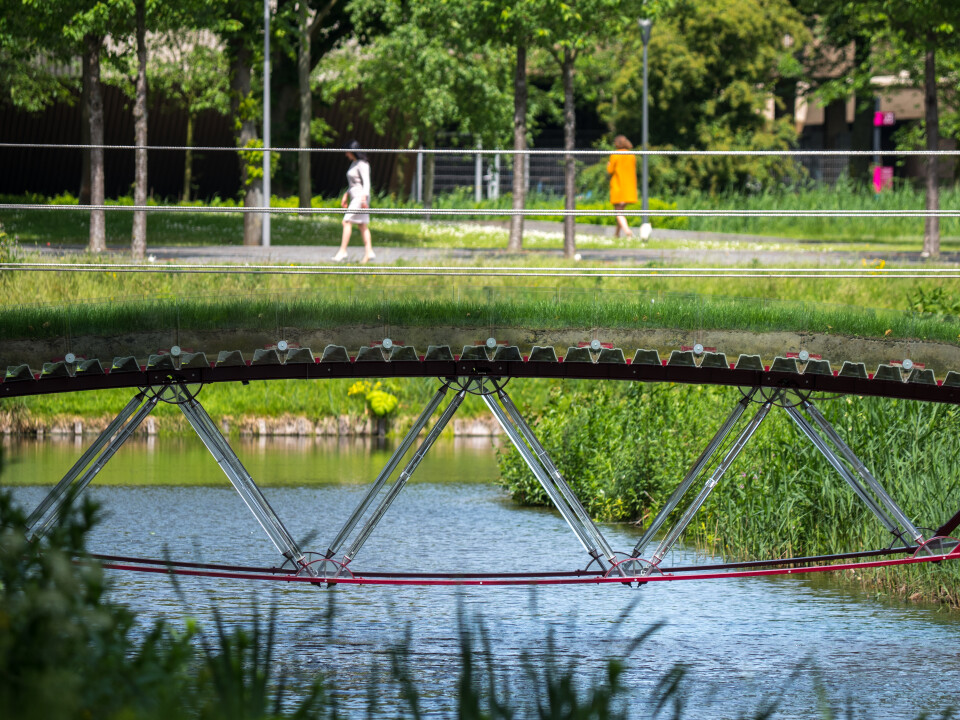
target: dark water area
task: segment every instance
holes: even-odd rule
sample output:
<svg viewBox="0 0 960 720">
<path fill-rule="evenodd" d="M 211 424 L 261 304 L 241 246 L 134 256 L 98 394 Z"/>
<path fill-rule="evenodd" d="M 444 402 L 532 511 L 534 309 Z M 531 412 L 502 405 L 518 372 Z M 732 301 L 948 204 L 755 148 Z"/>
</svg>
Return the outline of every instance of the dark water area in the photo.
<svg viewBox="0 0 960 720">
<path fill-rule="evenodd" d="M 620 586 L 516 588 L 316 587 L 209 579 L 181 579 L 178 588 L 168 578 L 110 571 L 112 597 L 137 611 L 144 627 L 160 616 L 179 626 L 187 616 L 209 625 L 217 608 L 228 623 L 244 624 L 276 607 L 279 637 L 276 659 L 294 682 L 323 672 L 349 715 L 362 715 L 374 662 L 382 679 L 389 664 L 388 651 L 409 629 L 413 639 L 411 660 L 427 712 L 448 717 L 454 705 L 459 657 L 458 616 L 461 608 L 488 628 L 499 672 L 521 675 L 523 654 L 539 655 L 552 634 L 557 660 L 575 665 L 584 681 L 600 675 L 606 658 L 624 651 L 628 640 L 656 622 L 663 625 L 629 661 L 625 680 L 634 694 L 631 716 L 648 717 L 650 693 L 677 662 L 689 668 L 683 691 L 687 717 L 738 717 L 779 696 L 778 718 L 819 717 L 822 696 L 843 716 L 852 707 L 853 717 L 907 718 L 960 705 L 960 618 L 934 609 L 885 602 L 825 581 L 786 577 L 654 584 L 639 590 Z M 557 513 L 515 506 L 496 484 L 496 463 L 491 441 L 438 443 L 353 563 L 359 569 L 475 571 L 567 570 L 583 567 L 585 554 Z M 95 552 L 257 565 L 277 565 L 277 553 L 199 441 L 161 438 L 125 446 L 89 488 L 106 513 L 89 546 Z M 292 533 L 310 549 L 323 550 L 387 458 L 388 450 L 360 444 L 282 439 L 234 443 L 238 453 Z M 22 504 L 32 507 L 55 481 L 81 453 L 73 442 L 7 442 L 3 480 Z M 602 528 L 616 549 L 630 550 L 638 535 L 632 526 L 612 525 Z M 693 557 L 682 550 L 669 563 Z M 333 602 L 333 620 L 324 618 Z"/>
</svg>

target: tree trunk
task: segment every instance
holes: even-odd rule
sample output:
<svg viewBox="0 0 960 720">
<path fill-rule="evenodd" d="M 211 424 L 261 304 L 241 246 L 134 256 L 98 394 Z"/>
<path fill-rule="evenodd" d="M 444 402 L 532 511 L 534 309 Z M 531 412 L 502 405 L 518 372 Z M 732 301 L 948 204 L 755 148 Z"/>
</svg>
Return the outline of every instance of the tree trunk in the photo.
<svg viewBox="0 0 960 720">
<path fill-rule="evenodd" d="M 231 74 L 234 117 L 239 119 L 238 148 L 248 147 L 257 137 L 256 120 L 241 113 L 241 102 L 249 97 L 251 92 L 251 54 L 247 48 L 239 46 L 231 54 Z M 263 206 L 263 197 L 262 178 L 249 178 L 247 160 L 242 153 L 239 155 L 241 182 L 244 194 L 244 204 L 247 208 Z M 244 216 L 243 245 L 248 246 L 260 246 L 262 237 L 262 217 L 259 213 L 247 212 Z"/>
<path fill-rule="evenodd" d="M 134 110 L 135 128 L 135 144 L 139 147 L 135 152 L 135 174 L 134 205 L 145 206 L 147 202 L 147 115 L 147 79 L 146 75 L 147 57 L 147 50 L 145 42 L 145 0 L 136 0 L 137 77 L 136 82 L 136 94 Z M 145 255 L 147 240 L 147 220 L 145 211 L 134 211 L 131 244 L 131 254 L 134 259 L 142 259 Z"/>
<path fill-rule="evenodd" d="M 299 148 L 308 149 L 311 145 L 310 126 L 312 115 L 312 95 L 310 86 L 311 44 L 307 2 L 300 0 L 299 24 L 300 36 L 298 59 L 298 75 L 300 108 L 299 123 Z M 312 195 L 311 190 L 311 153 L 301 151 L 298 155 L 298 177 L 299 208 L 310 208 Z"/>
<path fill-rule="evenodd" d="M 187 115 L 185 160 L 184 171 L 182 201 L 187 204 L 190 201 L 192 189 L 192 162 L 193 158 L 192 147 L 194 140 L 194 117 L 192 113 L 188 111 Z"/>
<path fill-rule="evenodd" d="M 91 145 L 103 145 L 104 131 L 102 89 L 100 81 L 100 54 L 102 37 L 90 34 L 85 39 L 87 52 L 88 72 L 90 81 L 89 92 L 90 140 Z M 105 197 L 104 152 L 102 147 L 90 150 L 90 201 L 92 205 L 103 205 Z M 88 251 L 93 252 L 106 251 L 105 214 L 104 210 L 92 210 L 90 215 Z"/>
<path fill-rule="evenodd" d="M 80 142 L 84 145 L 90 145 L 90 115 L 89 110 L 90 66 L 88 45 L 84 43 L 82 58 L 82 81 L 80 106 L 81 116 L 81 123 Z M 90 149 L 83 149 L 81 157 L 81 176 L 78 196 L 80 205 L 90 204 L 90 181 L 91 177 L 90 162 Z"/>
<path fill-rule="evenodd" d="M 939 150 L 939 126 L 935 47 L 936 35 L 931 31 L 927 37 L 927 49 L 925 57 L 925 113 L 926 147 L 929 151 Z M 927 158 L 926 173 L 926 208 L 929 213 L 939 211 L 939 180 L 938 176 L 939 162 L 937 157 L 931 156 Z M 922 257 L 935 257 L 939 255 L 940 245 L 939 217 L 926 217 Z"/>
<path fill-rule="evenodd" d="M 564 97 L 564 148 L 566 152 L 564 159 L 564 173 L 565 209 L 569 212 L 576 210 L 576 176 L 575 159 L 572 153 L 575 147 L 575 137 L 576 127 L 574 93 L 574 71 L 575 55 L 571 49 L 565 48 L 563 54 L 562 69 Z M 575 224 L 576 218 L 572 215 L 566 215 L 564 219 L 564 258 L 573 259 L 576 250 L 575 239 Z"/>
<path fill-rule="evenodd" d="M 526 122 L 527 108 L 526 49 L 525 40 L 517 44 L 517 59 L 514 82 L 514 151 L 526 151 Z M 523 211 L 525 204 L 526 183 L 525 170 L 525 154 L 514 153 L 513 160 L 512 206 L 515 212 Z M 520 214 L 511 215 L 509 240 L 507 250 L 511 252 L 519 252 L 522 248 L 524 217 Z"/>
</svg>

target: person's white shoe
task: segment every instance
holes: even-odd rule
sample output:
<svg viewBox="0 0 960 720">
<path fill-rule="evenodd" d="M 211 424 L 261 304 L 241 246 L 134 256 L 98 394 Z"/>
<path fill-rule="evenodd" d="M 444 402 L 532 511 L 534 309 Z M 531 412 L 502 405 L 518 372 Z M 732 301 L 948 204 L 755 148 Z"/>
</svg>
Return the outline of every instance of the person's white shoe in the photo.
<svg viewBox="0 0 960 720">
<path fill-rule="evenodd" d="M 338 252 L 332 257 L 332 261 L 337 263 L 341 262 L 346 259 L 347 253 Z"/>
<path fill-rule="evenodd" d="M 651 237 L 652 233 L 652 225 L 649 223 L 643 223 L 641 225 L 639 233 L 641 241 L 646 242 Z"/>
</svg>

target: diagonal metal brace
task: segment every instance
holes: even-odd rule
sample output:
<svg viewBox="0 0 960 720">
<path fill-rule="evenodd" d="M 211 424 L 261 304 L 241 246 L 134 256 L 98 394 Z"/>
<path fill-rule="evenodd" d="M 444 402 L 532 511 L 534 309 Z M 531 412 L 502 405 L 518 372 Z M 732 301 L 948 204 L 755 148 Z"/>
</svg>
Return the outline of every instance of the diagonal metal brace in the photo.
<svg viewBox="0 0 960 720">
<path fill-rule="evenodd" d="M 718 449 L 747 409 L 754 396 L 758 392 L 758 388 L 752 388 L 738 403 L 727 419 L 711 440 L 679 485 L 670 496 L 643 534 L 631 553 L 631 557 L 636 558 L 640 557 L 645 549 L 665 522 L 670 513 L 674 510 L 694 482 L 707 466 Z"/>
<path fill-rule="evenodd" d="M 392 504 L 396 499 L 420 463 L 442 432 L 463 401 L 468 390 L 476 382 L 471 380 L 457 394 L 451 401 L 425 439 L 366 523 L 345 554 L 341 565 L 335 577 L 339 577 L 343 570 L 357 554 Z"/>
<path fill-rule="evenodd" d="M 75 464 L 39 504 L 27 519 L 26 526 L 28 538 L 37 539 L 45 534 L 61 511 L 71 489 L 74 497 L 83 491 L 156 406 L 158 398 L 155 394 L 148 398 L 146 391 L 141 391 L 125 406 L 118 415 L 101 433 Z"/>
<path fill-rule="evenodd" d="M 501 387 L 497 393 L 500 402 L 512 421 L 519 430 L 562 497 L 579 522 L 581 527 L 599 548 L 612 566 L 617 562 L 615 552 L 602 534 L 545 449 L 506 392 Z"/>
<path fill-rule="evenodd" d="M 378 495 L 385 484 L 429 420 L 433 415 L 448 391 L 449 384 L 445 383 L 435 394 L 391 456 L 364 497 L 354 510 L 326 551 L 325 557 L 330 560 L 341 547 L 346 538 L 353 530 L 374 499 Z"/>
<path fill-rule="evenodd" d="M 280 553 L 300 567 L 309 569 L 304 554 L 297 543 L 282 522 L 213 421 L 195 398 L 190 397 L 178 404 L 185 417 L 219 465 L 246 505 Z"/>
<path fill-rule="evenodd" d="M 781 398 L 783 394 L 781 390 L 772 396 L 764 403 L 737 438 L 723 459 L 708 478 L 698 495 L 685 511 L 680 519 L 664 538 L 651 558 L 649 566 L 645 567 L 643 574 L 648 575 L 653 572 L 682 534 L 726 472 L 746 446 L 768 414 L 773 404 Z"/>
<path fill-rule="evenodd" d="M 802 406 L 827 437 L 847 460 L 887 510 L 900 524 L 911 537 L 915 543 L 922 544 L 924 540 L 922 532 L 916 527 L 854 452 L 843 440 L 832 425 L 826 419 L 816 406 L 808 400 L 803 400 Z"/>
<path fill-rule="evenodd" d="M 800 430 L 803 435 L 808 439 L 847 483 L 855 493 L 888 530 L 892 534 L 900 540 L 907 548 L 911 544 L 903 535 L 903 531 L 857 480 L 846 466 L 801 412 L 794 406 L 788 406 L 784 408 Z"/>
<path fill-rule="evenodd" d="M 482 398 L 541 485 L 553 504 L 574 533 L 586 551 L 602 565 L 602 554 L 597 548 L 590 534 L 570 509 L 559 490 L 555 486 L 553 481 L 536 456 L 526 444 L 521 434 L 507 416 L 505 412 L 491 395 L 484 393 Z"/>
</svg>

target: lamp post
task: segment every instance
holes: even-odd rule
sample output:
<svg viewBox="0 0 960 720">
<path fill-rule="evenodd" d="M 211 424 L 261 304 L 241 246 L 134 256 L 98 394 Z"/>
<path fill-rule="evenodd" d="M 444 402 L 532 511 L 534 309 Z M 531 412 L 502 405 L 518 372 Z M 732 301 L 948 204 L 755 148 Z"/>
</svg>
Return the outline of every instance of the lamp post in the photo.
<svg viewBox="0 0 960 720">
<path fill-rule="evenodd" d="M 269 148 L 271 143 L 270 110 L 270 0 L 264 0 L 264 30 L 263 105 L 263 143 L 265 148 Z M 271 203 L 270 170 L 270 152 L 266 150 L 262 153 L 263 169 L 263 179 L 262 188 L 265 208 L 269 208 Z M 262 221 L 262 246 L 271 246 L 271 217 L 269 211 L 263 214 Z"/>
<path fill-rule="evenodd" d="M 648 46 L 651 34 L 653 22 L 651 18 L 642 18 L 638 20 L 643 46 L 643 87 L 642 110 L 642 148 L 643 152 L 642 161 L 642 222 L 640 230 L 640 237 L 644 242 L 651 236 L 652 228 L 649 219 L 648 174 L 648 157 L 646 153 L 648 145 Z"/>
</svg>

